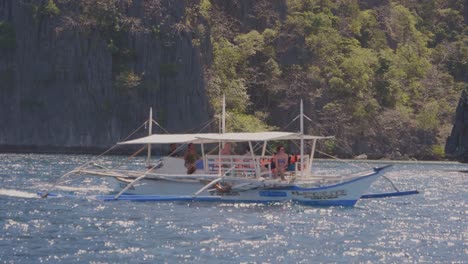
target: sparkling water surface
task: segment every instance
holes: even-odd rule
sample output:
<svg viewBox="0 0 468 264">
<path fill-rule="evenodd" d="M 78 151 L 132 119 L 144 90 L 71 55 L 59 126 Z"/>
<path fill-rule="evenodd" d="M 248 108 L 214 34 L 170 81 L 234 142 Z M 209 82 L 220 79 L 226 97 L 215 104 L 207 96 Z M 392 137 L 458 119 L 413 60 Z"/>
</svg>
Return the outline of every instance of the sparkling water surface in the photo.
<svg viewBox="0 0 468 264">
<path fill-rule="evenodd" d="M 360 200 L 354 208 L 332 207 L 308 207 L 290 203 L 269 205 L 251 204 L 124 202 L 104 202 L 92 199 L 74 198 L 37 198 L 36 192 L 46 190 L 53 181 L 69 170 L 89 160 L 92 156 L 82 155 L 48 155 L 0 154 L 0 263 L 179 263 L 307 263 L 328 262 L 347 263 L 358 262 L 413 263 L 417 262 L 428 263 L 468 263 L 467 174 L 456 171 L 468 169 L 467 165 L 455 163 L 396 163 L 386 175 L 393 181 L 400 190 L 420 190 L 420 194 L 410 196 Z M 61 193 L 76 192 L 84 194 L 104 194 L 112 192 L 105 179 L 93 179 L 82 177 L 74 177 L 67 181 L 58 183 L 52 191 Z M 360 167 L 377 166 L 386 162 L 372 163 L 354 162 L 350 164 L 326 161 L 316 161 L 316 173 L 341 173 L 354 172 Z M 392 190 L 390 184 L 382 178 L 373 184 L 368 193 Z M 106 165 L 117 164 L 123 157 L 104 157 Z M 135 166 L 143 164 L 143 159 L 137 159 Z"/>
</svg>

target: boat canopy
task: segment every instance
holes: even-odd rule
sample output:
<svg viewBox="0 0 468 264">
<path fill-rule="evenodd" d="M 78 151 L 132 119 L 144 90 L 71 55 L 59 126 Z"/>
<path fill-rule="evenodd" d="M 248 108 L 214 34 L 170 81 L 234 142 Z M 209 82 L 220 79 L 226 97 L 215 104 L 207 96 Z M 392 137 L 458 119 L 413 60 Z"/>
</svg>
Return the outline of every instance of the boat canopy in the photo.
<svg viewBox="0 0 468 264">
<path fill-rule="evenodd" d="M 204 133 L 206 134 L 201 133 L 199 134 L 155 134 L 148 136 L 128 141 L 121 142 L 117 143 L 120 145 L 135 144 L 169 144 L 176 143 L 180 144 L 185 143 L 215 143 L 219 141 L 210 140 L 204 140 L 197 137 L 209 137 L 217 134 Z"/>
<path fill-rule="evenodd" d="M 297 140 L 301 139 L 301 133 L 283 132 L 246 132 L 242 133 L 233 133 L 215 134 L 204 136 L 200 136 L 197 138 L 214 141 L 233 142 L 261 141 L 282 140 Z M 328 137 L 307 135 L 303 135 L 303 139 L 319 139 L 334 138 L 332 137 Z"/>
<path fill-rule="evenodd" d="M 119 142 L 120 145 L 135 144 L 156 144 L 187 143 L 194 143 L 198 144 L 205 143 L 230 142 L 266 141 L 277 140 L 297 140 L 301 139 L 301 133 L 283 132 L 274 131 L 276 132 L 253 132 L 231 133 L 211 133 L 189 134 L 154 134 L 150 136 L 140 138 L 133 140 L 123 142 Z M 325 139 L 334 138 L 331 136 L 325 137 L 321 136 L 303 135 L 303 139 L 309 140 L 314 139 Z"/>
</svg>

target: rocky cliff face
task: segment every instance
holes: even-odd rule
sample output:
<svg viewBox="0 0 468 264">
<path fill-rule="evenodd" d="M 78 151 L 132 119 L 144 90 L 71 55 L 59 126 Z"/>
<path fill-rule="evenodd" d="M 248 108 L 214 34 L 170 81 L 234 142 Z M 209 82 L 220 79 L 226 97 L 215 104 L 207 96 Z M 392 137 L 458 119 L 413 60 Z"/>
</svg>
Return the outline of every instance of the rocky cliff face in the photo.
<svg viewBox="0 0 468 264">
<path fill-rule="evenodd" d="M 171 132 L 182 131 L 196 126 L 208 120 L 210 111 L 204 88 L 202 61 L 199 48 L 192 44 L 192 33 L 177 26 L 184 17 L 186 7 L 183 1 L 122 1 L 116 5 L 111 1 L 33 1 L 0 0 L 0 146 L 0 151 L 27 146 L 42 149 L 57 147 L 84 148 L 110 146 L 127 135 L 147 119 L 149 107 L 154 107 L 156 119 Z"/>
<path fill-rule="evenodd" d="M 447 139 L 445 150 L 446 155 L 451 158 L 455 159 L 461 162 L 468 163 L 468 94 L 465 89 L 462 94 L 456 110 L 456 113 L 454 125 L 451 134 Z"/>
</svg>

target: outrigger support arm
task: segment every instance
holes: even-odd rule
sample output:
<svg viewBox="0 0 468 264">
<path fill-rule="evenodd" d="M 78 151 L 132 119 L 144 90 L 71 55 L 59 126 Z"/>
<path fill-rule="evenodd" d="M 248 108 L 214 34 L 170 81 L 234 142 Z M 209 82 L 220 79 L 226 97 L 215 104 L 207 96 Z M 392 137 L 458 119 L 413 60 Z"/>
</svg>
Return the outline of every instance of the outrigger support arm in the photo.
<svg viewBox="0 0 468 264">
<path fill-rule="evenodd" d="M 193 198 L 197 197 L 199 194 L 211 187 L 217 183 L 224 179 L 224 177 L 219 177 L 221 178 L 218 178 L 212 181 L 208 184 L 206 185 L 198 191 L 195 194 L 194 192 Z"/>
<path fill-rule="evenodd" d="M 59 182 L 60 179 L 67 177 L 67 176 L 80 171 L 79 170 L 78 168 L 77 170 L 73 170 L 66 173 L 59 178 L 54 184 L 51 188 L 56 186 L 55 185 Z M 47 197 L 49 194 L 49 190 L 46 190 L 41 196 L 41 198 L 47 198 Z"/>
<path fill-rule="evenodd" d="M 224 179 L 224 178 L 231 170 L 235 168 L 235 166 L 232 166 L 230 169 L 225 172 L 223 176 L 220 177 L 215 179 L 203 187 L 195 193 L 193 194 L 192 198 L 194 198 L 198 196 L 199 194 L 208 189 L 220 181 Z"/>
<path fill-rule="evenodd" d="M 137 178 L 126 186 L 123 190 L 116 195 L 114 196 L 114 200 L 116 200 L 126 191 L 130 188 L 137 182 L 147 176 L 147 174 L 146 173 L 141 176 Z"/>
<path fill-rule="evenodd" d="M 147 176 L 151 171 L 159 165 L 161 164 L 161 160 L 160 162 L 156 164 L 153 166 L 142 175 L 140 176 L 130 183 L 121 191 L 115 196 L 114 195 L 114 200 L 116 200 L 126 191 L 130 188 L 136 183 Z"/>
</svg>

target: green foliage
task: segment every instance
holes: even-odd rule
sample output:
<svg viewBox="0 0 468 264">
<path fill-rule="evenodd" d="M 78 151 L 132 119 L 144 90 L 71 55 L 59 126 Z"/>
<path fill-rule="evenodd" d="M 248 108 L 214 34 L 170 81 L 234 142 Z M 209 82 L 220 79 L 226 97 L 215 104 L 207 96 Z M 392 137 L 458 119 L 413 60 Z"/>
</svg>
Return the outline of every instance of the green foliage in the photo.
<svg viewBox="0 0 468 264">
<path fill-rule="evenodd" d="M 279 78 L 282 73 L 282 72 L 279 65 L 274 59 L 271 58 L 267 60 L 267 61 L 265 64 L 266 71 L 269 75 L 270 77 L 275 78 Z"/>
<path fill-rule="evenodd" d="M 223 38 L 218 42 L 213 44 L 213 53 L 214 59 L 212 68 L 214 72 L 213 76 L 209 79 L 208 86 L 208 93 L 211 99 L 211 101 L 216 110 L 220 110 L 220 102 L 219 98 L 224 94 L 226 95 L 226 103 L 229 109 L 232 109 L 239 112 L 244 112 L 249 103 L 249 97 L 247 94 L 247 88 L 245 84 L 245 80 L 239 76 L 238 69 L 242 62 L 243 56 L 240 48 Z"/>
<path fill-rule="evenodd" d="M 432 154 L 435 158 L 440 159 L 445 157 L 445 153 L 444 146 L 442 145 L 433 145 L 432 148 Z"/>
<path fill-rule="evenodd" d="M 108 44 L 107 47 L 107 48 L 111 53 L 113 55 L 118 55 L 119 51 L 120 51 L 119 46 L 118 48 L 116 44 L 115 44 L 113 39 L 111 39 Z"/>
<path fill-rule="evenodd" d="M 272 44 L 275 39 L 276 39 L 278 35 L 278 31 L 277 31 L 273 29 L 268 28 L 264 30 L 262 34 L 263 35 L 264 43 L 267 44 Z"/>
<path fill-rule="evenodd" d="M 116 76 L 115 80 L 115 84 L 118 88 L 126 90 L 132 89 L 138 87 L 141 83 L 142 77 L 131 70 L 127 70 L 120 73 Z"/>
<path fill-rule="evenodd" d="M 439 121 L 438 117 L 439 113 L 439 105 L 437 101 L 432 101 L 426 104 L 425 104 L 416 118 L 418 126 L 421 129 L 430 131 L 436 129 L 439 125 Z"/>
<path fill-rule="evenodd" d="M 311 11 L 305 11 L 303 12 L 299 12 L 293 13 L 287 17 L 285 25 L 296 34 L 300 36 L 306 36 L 310 34 L 316 34 L 322 31 L 327 28 L 333 28 L 338 18 L 330 14 L 321 13 L 315 13 Z"/>
<path fill-rule="evenodd" d="M 56 16 L 60 14 L 60 10 L 55 3 L 54 0 L 48 0 L 44 7 L 43 8 L 43 13 L 47 16 L 52 17 Z"/>
<path fill-rule="evenodd" d="M 233 119 L 227 122 L 227 130 L 234 132 L 255 132 L 272 130 L 276 128 L 265 124 L 266 113 L 257 112 L 253 114 L 248 114 L 236 112 L 228 112 L 227 114 Z"/>
<path fill-rule="evenodd" d="M 357 141 L 365 141 L 371 151 L 393 153 L 396 149 L 404 155 L 416 157 L 427 157 L 432 152 L 433 156 L 441 157 L 440 150 L 431 146 L 442 146 L 449 130 L 445 128 L 450 125 L 458 94 L 463 87 L 468 87 L 466 76 L 468 69 L 468 29 L 462 15 L 463 1 L 394 1 L 372 4 L 355 0 L 346 1 L 312 0 L 287 0 L 285 14 L 280 10 L 277 17 L 268 24 L 253 20 L 276 11 L 259 9 L 266 7 L 258 0 L 249 11 L 235 9 L 232 5 L 223 5 L 211 0 L 204 16 L 210 21 L 213 50 L 213 61 L 207 72 L 208 92 L 215 109 L 219 109 L 219 96 L 226 92 L 230 111 L 238 114 L 252 116 L 257 111 L 294 116 L 297 112 L 297 104 L 300 97 L 305 100 L 307 114 L 313 121 L 313 131 L 336 135 L 351 150 Z M 271 117 L 259 120 L 283 124 Z M 338 148 L 324 146 L 331 152 L 339 152 Z M 243 126 L 234 129 L 247 128 Z"/>
<path fill-rule="evenodd" d="M 349 56 L 345 58 L 341 64 L 341 68 L 343 72 L 344 77 L 347 81 L 345 85 L 346 89 L 352 90 L 358 97 L 362 98 L 368 96 L 373 96 L 369 93 L 373 87 L 373 80 L 375 72 L 374 71 L 377 65 L 378 59 L 376 55 L 372 50 L 368 49 L 358 48 L 354 48 L 351 52 Z"/>
<path fill-rule="evenodd" d="M 418 46 L 424 46 L 427 40 L 427 36 L 417 30 L 418 17 L 412 13 L 409 9 L 401 5 L 391 3 L 390 8 L 390 12 L 386 22 L 387 27 L 389 36 L 399 43 L 406 44 L 414 44 Z"/>
<path fill-rule="evenodd" d="M 440 9 L 436 10 L 435 15 L 436 18 L 433 25 L 432 33 L 433 39 L 433 43 L 439 43 L 444 40 L 452 40 L 452 41 L 456 40 L 459 35 L 465 28 L 463 16 L 459 10 L 455 10 L 450 8 Z"/>
<path fill-rule="evenodd" d="M 442 43 L 436 47 L 438 51 L 435 55 L 439 55 L 438 62 L 445 65 L 449 72 L 456 80 L 461 81 L 466 80 L 466 75 L 468 71 L 468 28 L 465 36 L 459 36 L 460 39 L 449 44 L 447 43 Z"/>
<path fill-rule="evenodd" d="M 201 0 L 200 3 L 200 12 L 203 17 L 207 19 L 210 15 L 210 10 L 212 6 L 210 0 Z"/>
<path fill-rule="evenodd" d="M 236 37 L 235 40 L 243 60 L 245 60 L 249 57 L 254 55 L 258 52 L 264 49 L 264 39 L 262 34 L 255 30 L 253 30 L 246 34 L 242 34 Z"/>
<path fill-rule="evenodd" d="M 337 148 L 337 140 L 335 139 L 329 139 L 318 143 L 322 144 L 321 145 L 320 148 L 322 152 L 327 153 L 335 153 Z"/>
<path fill-rule="evenodd" d="M 15 30 L 13 26 L 9 23 L 5 21 L 0 21 L 0 49 L 4 49 L 8 50 L 9 49 L 14 49 L 16 46 L 16 39 Z"/>
<path fill-rule="evenodd" d="M 206 34 L 206 30 L 204 25 L 200 24 L 194 29 L 194 32 L 195 36 L 192 40 L 193 45 L 197 47 L 199 47 L 201 44 L 203 39 L 205 38 Z"/>
<path fill-rule="evenodd" d="M 377 20 L 377 13 L 373 10 L 365 10 L 358 13 L 360 14 L 351 22 L 350 28 L 353 33 L 360 42 L 362 47 L 369 48 L 376 50 L 385 49 L 387 46 L 386 36 L 384 32 L 379 28 L 379 24 Z"/>
</svg>

